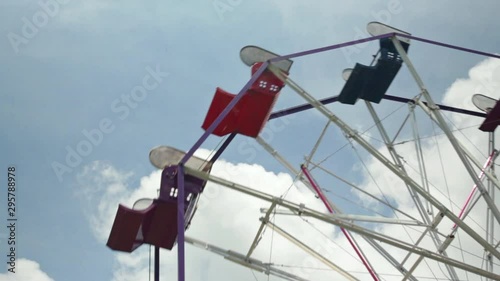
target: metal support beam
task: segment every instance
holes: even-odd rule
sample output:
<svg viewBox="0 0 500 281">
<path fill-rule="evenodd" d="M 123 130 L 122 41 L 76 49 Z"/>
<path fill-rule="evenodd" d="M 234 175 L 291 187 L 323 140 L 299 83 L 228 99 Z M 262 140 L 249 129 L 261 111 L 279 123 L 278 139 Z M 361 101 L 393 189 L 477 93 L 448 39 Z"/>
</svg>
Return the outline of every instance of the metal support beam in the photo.
<svg viewBox="0 0 500 281">
<path fill-rule="evenodd" d="M 251 255 L 257 246 L 260 240 L 260 237 L 263 231 L 265 226 L 265 222 L 268 221 L 271 213 L 275 208 L 276 206 L 276 202 L 272 202 L 271 206 L 267 211 L 265 216 L 264 221 L 262 221 L 261 225 L 254 239 L 248 252 L 246 256 L 246 259 L 248 259 Z"/>
<path fill-rule="evenodd" d="M 415 106 L 413 103 L 410 107 L 410 113 L 412 126 L 412 130 L 414 138 L 415 150 L 417 155 L 417 159 L 419 168 L 419 173 L 421 177 L 421 183 L 425 190 L 430 194 L 430 190 L 428 182 L 427 173 L 425 166 L 425 162 L 422 150 L 421 142 L 420 141 L 420 137 L 418 129 L 417 122 L 414 110 Z M 427 213 L 431 216 L 433 216 L 432 204 L 431 206 L 428 201 L 427 204 Z"/>
<path fill-rule="evenodd" d="M 185 197 L 184 180 L 185 173 L 184 172 L 184 165 L 181 161 L 177 168 L 177 189 L 178 193 L 177 200 L 177 228 L 178 235 L 177 240 L 178 262 L 178 281 L 185 281 L 185 247 L 184 243 L 185 227 L 185 222 L 184 201 Z"/>
<path fill-rule="evenodd" d="M 443 213 L 439 213 L 434 219 L 430 227 L 420 235 L 419 239 L 416 241 L 415 245 L 419 245 L 420 243 L 427 234 L 429 232 L 433 233 L 433 232 L 437 227 L 443 219 L 444 215 Z M 408 279 L 410 275 L 411 275 L 421 262 L 422 261 L 424 257 L 420 256 L 414 263 L 408 272 L 404 277 L 402 281 L 404 281 Z M 451 276 L 454 280 L 458 280 L 458 277 L 454 269 L 450 267 L 449 272 Z M 404 264 L 409 258 L 411 254 L 412 253 L 408 253 L 404 259 L 403 258 L 402 264 Z M 447 255 L 444 256 L 448 257 Z"/>
<path fill-rule="evenodd" d="M 388 149 L 395 164 L 400 167 L 402 173 L 408 175 L 401 160 L 382 123 L 371 103 L 366 100 L 366 104 L 371 115 L 374 120 L 387 148 Z M 414 135 L 415 143 L 415 148 L 417 152 L 417 156 L 422 184 L 426 192 L 430 194 L 423 156 L 420 144 L 419 136 L 414 111 L 415 106 L 414 104 L 409 107 L 412 124 L 412 131 Z M 418 194 L 407 184 L 406 185 L 407 189 L 411 195 L 417 209 L 421 215 L 423 220 L 428 224 L 435 225 L 435 220 L 431 223 L 429 215 L 433 215 L 432 209 L 432 205 L 427 201 L 428 208 L 427 212 Z M 441 241 L 435 230 L 437 224 L 432 228 L 428 228 L 426 232 L 429 231 L 432 240 L 437 249 L 441 245 Z M 450 275 L 452 280 L 459 280 L 458 275 L 452 266 L 446 265 L 447 270 Z M 405 280 L 410 276 L 413 271 L 411 268 L 410 271 L 405 274 Z M 403 265 L 408 257 L 409 259 L 409 253 L 401 263 Z M 417 246 L 424 236 L 425 232 L 416 244 Z M 443 255 L 447 256 L 447 252 L 443 252 Z M 442 215 L 437 216 L 442 218 Z"/>
<path fill-rule="evenodd" d="M 371 276 L 375 281 L 379 280 L 378 276 L 373 267 L 359 246 L 355 241 L 351 234 L 345 229 L 341 228 L 341 230 L 348 241 L 359 258 Z M 315 181 L 310 173 L 305 166 L 306 165 L 301 165 L 301 169 L 303 173 L 304 173 L 308 180 L 315 190 L 316 193 L 322 201 L 328 210 L 331 215 L 334 211 L 329 201 Z"/>
<path fill-rule="evenodd" d="M 258 137 L 257 139 L 258 143 L 262 145 L 265 149 L 267 151 L 284 166 L 296 177 L 304 184 L 314 193 L 315 192 L 313 188 L 307 180 L 302 177 L 302 173 L 298 171 L 288 162 L 273 148 L 262 139 Z M 403 274 L 406 274 L 407 270 L 379 244 L 371 238 L 362 236 L 362 238 L 384 257 L 399 271 Z M 330 204 L 335 211 L 335 212 L 340 214 L 342 213 L 334 204 Z M 369 196 L 370 196 L 379 201 L 383 204 L 388 204 L 368 193 L 364 193 Z M 416 221 L 417 220 L 409 215 L 402 212 L 402 214 Z M 312 164 L 316 167 L 323 169 L 322 167 L 311 162 L 309 163 Z M 417 279 L 411 275 L 411 281 L 416 281 Z M 299 210 L 298 212 L 299 215 L 303 213 Z M 396 211 L 401 212 L 397 208 Z M 345 182 L 342 178 L 340 180 Z M 363 193 L 365 191 L 359 190 Z M 389 206 L 393 208 L 395 207 Z"/>
<path fill-rule="evenodd" d="M 461 145 L 448 127 L 445 120 L 436 104 L 434 102 L 423 82 L 406 53 L 400 42 L 396 37 L 392 37 L 391 39 L 402 59 L 408 68 L 420 89 L 423 96 L 426 100 L 429 108 L 430 108 L 441 128 L 449 140 L 470 176 L 480 191 L 485 201 L 498 222 L 500 223 L 500 211 L 484 186 L 476 174 L 472 166 L 464 152 Z"/>
<path fill-rule="evenodd" d="M 302 249 L 326 265 L 339 273 L 345 277 L 349 280 L 360 280 L 349 273 L 341 268 L 331 261 L 317 252 L 284 230 L 277 226 L 271 222 L 262 218 L 261 219 L 262 222 L 268 225 L 276 232 Z"/>
<path fill-rule="evenodd" d="M 388 135 L 373 107 L 367 100 L 366 103 L 367 107 L 371 115 L 375 122 L 377 128 L 394 162 L 401 170 L 405 174 L 407 174 L 403 164 Z M 409 185 L 405 183 L 408 190 L 415 205 L 423 220 L 426 224 L 430 224 L 430 219 L 426 212 L 422 202 L 419 196 Z"/>
<path fill-rule="evenodd" d="M 427 227 L 429 226 L 421 223 L 421 222 L 414 220 L 405 220 L 388 218 L 384 217 L 366 216 L 362 215 L 342 214 L 337 214 L 333 213 L 335 214 L 330 214 L 333 218 L 348 221 L 358 221 L 374 223 L 396 224 L 401 225 L 407 225 L 416 226 Z M 289 210 L 277 210 L 273 213 L 280 215 L 304 216 L 307 216 L 302 214 L 298 214 Z M 260 211 L 266 213 L 271 209 L 265 208 L 261 208 Z"/>
<path fill-rule="evenodd" d="M 160 271 L 160 248 L 157 246 L 155 246 L 154 249 L 154 281 L 159 281 Z"/>
<path fill-rule="evenodd" d="M 393 164 L 381 153 L 365 140 L 353 129 L 310 95 L 287 76 L 285 82 L 288 85 L 307 101 L 311 104 L 321 113 L 331 120 L 335 124 L 340 127 L 343 131 L 375 157 L 378 160 L 391 171 L 412 187 L 416 192 L 426 199 L 440 211 L 444 213 L 448 218 L 454 222 L 482 246 L 498 258 L 500 258 L 500 253 L 491 245 L 470 227 L 462 221 L 456 216 L 438 200 L 429 194 L 411 178 L 401 172 L 397 166 Z M 275 68 L 271 66 L 270 69 L 276 75 L 283 77 Z"/>
<path fill-rule="evenodd" d="M 425 113 L 429 115 L 434 122 L 441 128 L 441 126 L 438 122 L 436 118 L 430 108 L 422 102 L 418 100 L 417 104 L 423 109 Z M 460 144 L 462 150 L 473 163 L 477 168 L 482 169 L 482 165 L 480 163 L 467 148 Z M 496 189 L 500 189 L 500 181 L 491 173 L 487 170 L 485 170 L 484 173 L 487 178 L 498 188 Z"/>
<path fill-rule="evenodd" d="M 294 168 L 294 166 L 287 161 L 284 157 L 279 154 L 277 150 L 272 147 L 271 145 L 264 141 L 261 137 L 257 137 L 256 140 L 266 151 L 270 154 L 281 164 L 292 174 L 301 182 L 307 187 L 308 187 L 310 191 L 314 193 L 315 192 L 310 183 L 303 177 L 302 172 Z"/>
<path fill-rule="evenodd" d="M 490 242 L 490 244 L 494 244 L 494 234 L 495 226 L 494 219 L 492 215 L 492 211 L 488 207 L 487 214 L 487 218 L 486 222 L 487 226 L 486 231 L 486 240 Z M 493 272 L 494 268 L 493 257 L 489 252 L 485 252 L 486 260 L 486 270 L 492 272 Z M 489 141 L 488 150 L 490 154 L 496 152 L 495 145 L 495 136 L 493 132 L 489 132 Z M 495 189 L 493 184 L 491 180 L 488 180 L 488 192 L 491 194 L 492 198 L 495 198 Z M 494 163 L 489 168 L 489 172 L 494 176 Z M 486 280 L 489 281 L 489 279 Z"/>
<path fill-rule="evenodd" d="M 224 249 L 208 243 L 186 236 L 185 241 L 187 243 L 197 247 L 211 252 L 221 256 L 230 261 L 234 262 L 238 264 L 268 275 L 272 275 L 281 278 L 285 280 L 294 281 L 308 281 L 308 280 L 292 274 L 286 272 L 282 270 L 277 269 L 269 264 L 253 258 L 248 259 L 242 254 L 229 250 Z"/>
<path fill-rule="evenodd" d="M 311 162 L 312 165 L 316 168 L 317 168 L 331 176 L 334 177 L 342 182 L 358 191 L 363 194 L 388 207 L 408 218 L 414 221 L 418 221 L 418 220 L 409 214 L 388 203 L 387 202 L 382 200 L 368 192 L 362 189 L 356 185 L 339 176 L 318 164 Z M 426 223 L 423 223 L 419 221 L 422 225 Z"/>
<path fill-rule="evenodd" d="M 201 179 L 208 180 L 214 183 L 271 203 L 276 201 L 276 204 L 284 207 L 296 212 L 301 212 L 321 221 L 333 224 L 359 234 L 379 241 L 403 250 L 409 251 L 436 261 L 456 267 L 482 276 L 500 280 L 500 275 L 495 274 L 459 261 L 449 258 L 420 247 L 416 247 L 413 245 L 394 238 L 354 224 L 332 218 L 326 214 L 306 207 L 302 204 L 297 204 L 245 186 L 229 181 L 201 171 L 185 167 L 186 173 Z M 499 254 L 495 251 L 495 255 Z"/>
</svg>

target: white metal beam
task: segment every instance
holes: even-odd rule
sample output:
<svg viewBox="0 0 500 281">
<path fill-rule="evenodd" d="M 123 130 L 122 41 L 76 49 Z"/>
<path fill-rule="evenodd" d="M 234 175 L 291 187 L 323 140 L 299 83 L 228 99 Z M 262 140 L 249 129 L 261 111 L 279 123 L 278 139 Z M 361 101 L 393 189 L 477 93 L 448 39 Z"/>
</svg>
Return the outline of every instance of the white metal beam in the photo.
<svg viewBox="0 0 500 281">
<path fill-rule="evenodd" d="M 347 134 L 370 153 L 393 173 L 408 184 L 417 192 L 426 199 L 440 211 L 444 213 L 448 218 L 454 222 L 467 233 L 482 246 L 498 258 L 500 258 L 500 252 L 499 252 L 475 231 L 455 215 L 438 200 L 429 194 L 419 185 L 412 179 L 400 171 L 398 167 L 391 162 L 382 154 L 369 143 L 365 140 L 353 129 L 329 110 L 320 102 L 314 98 L 294 82 L 288 77 L 286 77 L 285 82 L 294 90 L 321 113 L 331 120 L 335 124 L 341 128 Z M 283 77 L 281 73 L 277 71 L 271 64 L 268 68 L 276 75 Z"/>
<path fill-rule="evenodd" d="M 482 276 L 500 280 L 500 275 L 495 274 L 459 261 L 445 257 L 427 250 L 399 240 L 392 237 L 375 232 L 369 229 L 364 228 L 357 225 L 333 218 L 325 214 L 292 202 L 253 189 L 197 170 L 185 167 L 186 173 L 195 177 L 213 182 L 220 185 L 243 193 L 268 202 L 276 202 L 276 204 L 297 212 L 300 211 L 316 219 L 330 223 L 354 232 L 404 250 L 409 251 L 436 261 L 444 263 Z"/>
<path fill-rule="evenodd" d="M 268 225 L 276 232 L 305 251 L 326 265 L 345 277 L 349 280 L 360 280 L 349 273 L 337 265 L 308 246 L 284 230 L 274 224 L 268 220 L 260 218 L 262 222 Z"/>
<path fill-rule="evenodd" d="M 403 225 L 419 226 L 423 227 L 427 227 L 429 226 L 421 223 L 421 222 L 414 220 L 405 220 L 388 218 L 384 217 L 372 216 L 357 215 L 349 214 L 328 214 L 334 218 L 347 221 L 358 221 L 376 223 L 394 224 Z M 290 210 L 276 210 L 275 213 L 281 215 L 288 215 L 299 216 L 298 214 Z M 265 208 L 260 208 L 261 212 L 266 213 L 271 209 Z M 308 215 L 301 214 L 300 215 L 306 216 Z"/>
<path fill-rule="evenodd" d="M 480 191 L 485 201 L 498 222 L 500 223 L 500 211 L 495 204 L 494 200 L 492 199 L 487 190 L 476 174 L 468 158 L 464 152 L 461 145 L 451 131 L 448 126 L 438 107 L 434 102 L 423 82 L 406 53 L 399 40 L 394 35 L 391 39 L 399 54 L 411 73 L 420 89 L 423 96 L 427 100 L 428 105 L 440 126 L 443 131 L 449 140 L 470 176 Z"/>
<path fill-rule="evenodd" d="M 267 275 L 271 275 L 279 277 L 285 280 L 294 281 L 308 281 L 308 280 L 281 270 L 275 268 L 269 264 L 263 262 L 259 260 L 251 258 L 246 258 L 245 255 L 238 253 L 234 251 L 224 249 L 202 241 L 186 236 L 185 238 L 185 242 L 192 245 L 197 247 L 211 252 L 221 256 L 228 260 L 257 271 L 263 273 Z"/>
</svg>

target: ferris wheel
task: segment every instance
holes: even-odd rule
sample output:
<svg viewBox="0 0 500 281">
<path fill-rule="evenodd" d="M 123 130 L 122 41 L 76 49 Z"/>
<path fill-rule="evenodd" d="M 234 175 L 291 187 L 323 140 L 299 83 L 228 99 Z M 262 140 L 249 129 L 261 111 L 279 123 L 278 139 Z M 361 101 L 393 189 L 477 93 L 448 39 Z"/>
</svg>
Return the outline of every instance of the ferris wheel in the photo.
<svg viewBox="0 0 500 281">
<path fill-rule="evenodd" d="M 186 280 L 185 243 L 219 255 L 232 262 L 283 280 L 319 280 L 313 275 L 304 276 L 292 270 L 293 266 L 266 261 L 255 255 L 264 235 L 278 235 L 323 266 L 309 269 L 322 271 L 333 280 L 500 280 L 500 236 L 496 230 L 500 222 L 497 191 L 500 186 L 494 170 L 497 155 L 494 131 L 500 123 L 500 106 L 496 99 L 477 93 L 470 93 L 470 99 L 479 111 L 435 102 L 433 97 L 408 55 L 411 43 L 416 41 L 500 59 L 500 56 L 421 38 L 378 22 L 370 22 L 366 29 L 372 37 L 282 56 L 256 46 L 245 46 L 240 53 L 241 61 L 251 69 L 251 78 L 236 96 L 218 87 L 201 127 L 206 131 L 187 153 L 167 145 L 153 148 L 149 155 L 151 164 L 162 171 L 159 198 L 138 200 L 131 208 L 119 205 L 107 245 L 112 249 L 131 253 L 143 244 L 155 246 L 155 280 L 159 280 L 159 248 L 178 251 L 178 281 Z M 245 252 L 239 252 L 206 242 L 200 237 L 190 237 L 187 230 L 197 215 L 197 207 L 204 190 L 213 186 L 231 189 L 267 203 L 256 211 L 261 214 L 260 221 L 250 222 L 259 226 Z M 214 172 L 218 160 L 237 135 L 252 139 L 289 172 L 295 187 L 299 185 L 315 198 L 316 207 L 287 198 L 288 189 L 278 196 L 230 180 Z M 299 85 L 300 77 L 294 79 L 292 69 L 294 59 L 369 42 L 378 42 L 378 50 L 370 64 L 356 63 L 354 67 L 340 71 L 345 82 L 339 94 L 320 99 Z M 294 114 L 315 111 L 315 120 L 320 117 L 325 127 L 316 135 L 300 135 L 294 137 L 313 139 L 312 146 L 302 148 L 303 161 L 298 165 L 260 135 L 267 124 Z M 332 257 L 319 251 L 295 234 L 293 227 L 284 227 L 275 221 L 275 217 L 285 217 L 306 223 L 326 241 L 334 239 L 318 230 L 317 224 L 333 225 L 343 242 L 342 254 Z M 404 66 L 419 89 L 410 97 L 391 95 L 387 92 Z M 272 111 L 283 89 L 297 93 L 304 103 L 287 109 Z M 481 131 L 481 148 L 454 121 L 454 115 L 479 121 L 472 129 Z M 193 155 L 210 135 L 222 138 L 221 145 L 206 159 Z M 361 127 L 338 113 L 334 107 L 353 108 L 368 117 Z M 342 145 L 332 144 L 331 132 L 343 137 Z M 339 152 L 350 150 L 351 161 L 335 157 Z M 392 105 L 379 108 L 381 101 Z M 357 162 L 355 171 L 347 167 Z M 356 265 L 350 268 L 347 259 Z"/>
</svg>

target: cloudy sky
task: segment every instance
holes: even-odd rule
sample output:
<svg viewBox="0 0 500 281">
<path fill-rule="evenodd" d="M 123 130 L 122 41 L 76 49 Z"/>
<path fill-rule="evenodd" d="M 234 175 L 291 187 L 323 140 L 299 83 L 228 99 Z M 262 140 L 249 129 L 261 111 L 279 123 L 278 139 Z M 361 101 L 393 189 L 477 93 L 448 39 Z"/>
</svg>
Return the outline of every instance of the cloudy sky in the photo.
<svg viewBox="0 0 500 281">
<path fill-rule="evenodd" d="M 5 0 L 0 4 L 0 127 L 2 199 L 7 197 L 7 167 L 16 167 L 16 256 L 16 274 L 7 274 L 8 266 L 0 266 L 0 280 L 148 280 L 148 247 L 144 246 L 132 254 L 117 254 L 105 246 L 118 203 L 130 205 L 139 198 L 155 196 L 160 174 L 147 160 L 151 147 L 164 144 L 187 151 L 203 133 L 201 126 L 216 86 L 236 94 L 250 77 L 250 71 L 239 59 L 239 50 L 245 45 L 259 45 L 282 55 L 366 37 L 365 26 L 370 21 L 382 21 L 418 36 L 493 53 L 498 53 L 500 24 L 497 19 L 499 4 L 493 0 L 483 0 L 481 5 L 467 1 L 346 1 L 341 4 L 331 2 L 218 0 L 214 1 L 149 1 L 141 3 L 131 1 Z M 475 110 L 469 99 L 476 92 L 496 98 L 500 98 L 500 62 L 496 60 L 414 42 L 410 48 L 410 57 L 436 102 Z M 270 207 L 267 203 L 209 184 L 200 202 L 200 208 L 187 235 L 229 249 L 246 253 L 259 226 L 260 208 Z M 290 175 L 252 139 L 239 136 L 226 151 L 212 173 L 280 197 L 288 190 L 287 199 L 326 212 L 319 200 Z M 416 214 L 406 187 L 358 146 L 351 146 L 339 129 L 331 125 L 313 161 L 319 162 L 331 154 L 324 166 L 373 194 L 385 199 L 412 214 Z M 454 212 L 458 212 L 472 186 L 472 182 L 439 129 L 418 110 L 417 115 L 421 136 L 429 136 L 422 143 L 433 195 Z M 318 99 L 338 94 L 343 85 L 340 73 L 357 62 L 368 64 L 379 45 L 373 42 L 359 47 L 295 59 L 290 77 Z M 275 222 L 362 280 L 371 280 L 337 228 L 311 220 L 276 215 Z M 316 112 L 310 111 L 282 120 L 271 121 L 262 136 L 297 168 L 311 150 L 327 120 Z M 329 280 L 338 276 L 268 229 L 254 255 L 261 260 L 274 263 L 281 269 L 312 280 Z M 188 280 L 268 280 L 266 276 L 236 265 L 203 250 L 186 245 Z M 348 213 L 393 217 L 394 213 L 316 168 L 313 173 L 334 203 Z M 459 130 L 455 134 L 482 164 L 487 158 L 487 136 L 476 129 L 482 119 L 448 114 L 446 119 Z M 364 136 L 375 147 L 387 156 L 363 102 L 353 106 L 333 104 L 329 108 Z M 392 136 L 408 113 L 407 105 L 382 101 L 376 108 Z M 450 253 L 456 259 L 481 267 L 481 247 L 464 235 L 460 243 L 456 238 Z M 389 90 L 390 94 L 411 98 L 420 91 L 404 67 Z M 162 251 L 162 280 L 176 280 L 176 252 Z M 413 141 L 397 146 L 412 175 L 419 181 Z M 416 276 L 446 279 L 446 269 L 425 260 Z M 365 224 L 370 228 L 396 236 L 405 241 L 415 238 L 421 229 L 405 234 L 396 226 Z M 302 99 L 286 87 L 275 106 L 276 110 L 303 103 Z M 480 200 L 468 223 L 484 235 L 484 203 Z M 384 280 L 401 279 L 389 263 L 377 262 L 376 269 Z M 197 153 L 204 158 L 220 144 L 221 138 L 211 136 Z M 0 251 L 6 264 L 7 233 L 4 225 L 0 232 Z M 6 225 L 6 199 L 1 200 L 0 220 Z M 405 128 L 398 141 L 411 140 L 411 129 Z M 460 278 L 474 280 L 480 278 L 458 271 Z M 131 92 L 146 89 L 138 99 L 131 99 Z M 381 258 L 370 248 L 366 254 L 376 261 Z M 445 221 L 441 232 L 447 234 L 452 223 Z M 401 260 L 405 254 L 387 246 Z"/>
</svg>

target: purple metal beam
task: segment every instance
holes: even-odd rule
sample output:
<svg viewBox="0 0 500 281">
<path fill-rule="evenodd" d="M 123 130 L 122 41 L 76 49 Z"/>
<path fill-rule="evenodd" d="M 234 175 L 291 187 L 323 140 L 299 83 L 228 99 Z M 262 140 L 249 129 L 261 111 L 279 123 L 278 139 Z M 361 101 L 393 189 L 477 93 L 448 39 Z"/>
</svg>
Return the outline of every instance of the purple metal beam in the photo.
<svg viewBox="0 0 500 281">
<path fill-rule="evenodd" d="M 155 246 L 154 253 L 155 258 L 154 263 L 154 281 L 159 281 L 160 270 L 159 266 L 160 262 L 160 248 L 157 246 Z"/>
<path fill-rule="evenodd" d="M 449 106 L 438 104 L 437 105 L 438 107 L 443 110 L 453 112 L 469 115 L 479 117 L 486 117 L 485 113 L 468 110 Z M 385 95 L 383 98 L 388 100 L 405 103 L 413 102 L 413 100 L 411 99 L 399 97 L 397 96 Z M 427 102 L 422 102 L 426 105 L 427 105 Z"/>
<path fill-rule="evenodd" d="M 184 233 L 185 229 L 184 208 L 184 163 L 178 163 L 177 184 L 178 193 L 177 196 L 177 206 L 178 204 L 177 213 L 177 221 L 178 235 L 177 239 L 178 253 L 178 281 L 185 281 L 185 246 L 184 239 L 185 241 Z"/>
<path fill-rule="evenodd" d="M 286 116 L 292 114 L 307 110 L 313 108 L 312 104 L 306 103 L 308 104 L 304 104 L 296 106 L 286 109 L 275 112 L 270 115 L 269 120 Z M 319 100 L 323 105 L 335 102 L 338 100 L 338 96 L 333 96 L 335 97 L 324 98 L 326 99 Z"/>
<path fill-rule="evenodd" d="M 292 58 L 304 56 L 336 49 L 389 37 L 396 35 L 413 39 L 419 41 L 472 53 L 496 58 L 500 58 L 500 56 L 493 54 L 443 43 L 413 36 L 405 34 L 393 33 L 389 33 L 381 35 L 347 42 L 301 52 L 291 54 L 274 58 L 263 64 L 242 89 L 238 94 L 228 105 L 180 161 L 178 169 L 178 250 L 178 259 L 179 281 L 184 281 L 184 186 L 184 164 L 204 142 L 237 103 L 241 99 L 248 89 L 264 71 L 270 63 Z M 312 108 L 310 105 L 302 105 L 277 112 L 272 114 L 269 119 L 277 118 L 302 111 Z M 485 118 L 485 114 L 441 105 L 439 105 L 441 109 Z M 402 102 L 408 102 L 412 100 L 396 97 L 386 95 L 384 98 L 395 101 Z M 221 148 L 221 153 L 216 153 L 217 159 L 234 137 L 235 136 L 231 136 Z M 324 104 L 331 103 L 336 101 L 336 97 L 321 100 Z"/>
<path fill-rule="evenodd" d="M 313 108 L 313 106 L 309 104 L 304 104 L 292 107 L 272 113 L 269 119 L 270 120 L 292 114 L 307 110 Z M 440 109 L 447 111 L 464 114 L 472 116 L 481 117 L 486 117 L 485 113 L 468 110 L 439 104 L 437 104 Z M 386 95 L 382 98 L 393 101 L 405 103 L 414 102 L 410 99 L 396 96 Z M 337 96 L 332 97 L 319 100 L 323 105 L 332 103 L 337 102 Z M 427 105 L 426 101 L 423 103 Z"/>
<path fill-rule="evenodd" d="M 193 146 L 185 155 L 179 163 L 185 163 L 203 143 L 208 137 L 228 114 L 231 110 L 243 96 L 250 87 L 265 70 L 269 64 L 269 62 L 264 62 L 238 94 L 227 106 L 203 134 L 199 139 Z"/>
<path fill-rule="evenodd" d="M 486 56 L 500 59 L 500 55 L 494 54 L 454 45 L 431 40 L 414 36 L 408 34 L 392 33 L 388 33 L 380 35 L 362 39 L 351 41 L 339 44 L 332 45 L 315 49 L 304 51 L 283 56 L 277 57 L 270 60 L 271 63 L 287 59 L 304 56 L 316 53 L 332 50 L 352 45 L 355 45 L 379 39 L 386 38 L 396 35 L 402 37 L 408 38 L 426 43 L 431 44 L 462 51 L 476 54 Z"/>
<path fill-rule="evenodd" d="M 212 163 L 214 163 L 220 156 L 225 150 L 229 145 L 237 134 L 238 133 L 231 133 L 230 135 L 224 142 L 221 146 L 216 152 L 213 157 L 209 160 Z"/>
<path fill-rule="evenodd" d="M 381 35 L 362 39 L 328 46 L 278 57 L 272 59 L 268 62 L 275 62 L 287 59 L 304 56 L 312 54 L 336 49 L 352 45 L 363 43 L 396 35 L 427 43 L 449 48 L 472 53 L 496 58 L 500 58 L 500 56 L 493 54 L 453 45 L 426 39 L 406 34 L 391 33 Z M 302 105 L 279 111 L 271 114 L 269 120 L 281 117 L 303 111 L 313 107 L 309 104 Z M 441 105 L 437 105 L 442 109 L 448 111 L 466 114 L 468 115 L 480 117 L 486 117 L 486 114 L 478 112 Z M 211 161 L 215 161 L 222 153 L 230 143 L 234 137 L 234 134 L 232 134 L 214 156 Z M 389 100 L 408 103 L 410 99 L 387 95 L 383 97 Z M 320 100 L 321 104 L 329 104 L 337 101 L 337 96 Z"/>
<path fill-rule="evenodd" d="M 397 34 L 398 36 L 403 37 L 409 38 L 414 40 L 419 41 L 426 43 L 440 46 L 452 49 L 454 49 L 462 51 L 471 53 L 495 58 L 500 59 L 500 56 L 495 54 L 480 51 L 468 48 L 458 46 L 440 42 L 427 39 L 414 36 L 406 34 Z"/>
<path fill-rule="evenodd" d="M 308 55 L 327 51 L 341 48 L 362 43 L 368 42 L 376 40 L 390 37 L 395 35 L 397 33 L 389 33 L 376 36 L 361 39 L 347 42 L 339 44 L 332 45 L 315 49 L 304 51 L 283 56 L 276 57 L 269 60 L 270 63 L 277 62 L 283 60 L 304 56 Z"/>
</svg>

